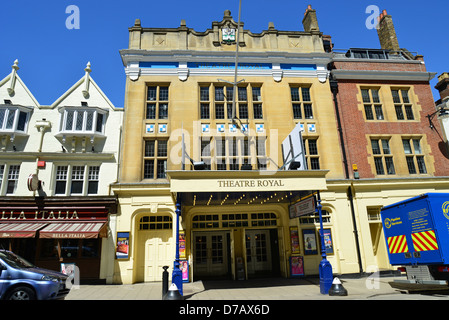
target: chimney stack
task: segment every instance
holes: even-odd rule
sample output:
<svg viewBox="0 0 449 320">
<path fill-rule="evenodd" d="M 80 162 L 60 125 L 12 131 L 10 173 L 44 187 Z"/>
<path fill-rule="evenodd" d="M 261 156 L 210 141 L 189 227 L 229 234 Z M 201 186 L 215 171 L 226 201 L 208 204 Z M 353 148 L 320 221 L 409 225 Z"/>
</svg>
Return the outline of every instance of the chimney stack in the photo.
<svg viewBox="0 0 449 320">
<path fill-rule="evenodd" d="M 383 11 L 378 18 L 378 28 L 377 30 L 382 50 L 383 49 L 394 51 L 399 51 L 400 49 L 398 42 L 391 15 L 388 15 L 386 10 Z"/>
<path fill-rule="evenodd" d="M 449 73 L 445 72 L 438 76 L 438 82 L 435 87 L 439 92 L 440 98 L 442 100 L 443 100 L 448 97 L 449 97 Z"/>
<path fill-rule="evenodd" d="M 308 7 L 305 12 L 304 15 L 302 22 L 304 29 L 304 31 L 308 32 L 315 31 L 320 32 L 319 28 L 316 14 L 316 10 L 312 9 L 312 5 L 308 5 Z"/>
</svg>

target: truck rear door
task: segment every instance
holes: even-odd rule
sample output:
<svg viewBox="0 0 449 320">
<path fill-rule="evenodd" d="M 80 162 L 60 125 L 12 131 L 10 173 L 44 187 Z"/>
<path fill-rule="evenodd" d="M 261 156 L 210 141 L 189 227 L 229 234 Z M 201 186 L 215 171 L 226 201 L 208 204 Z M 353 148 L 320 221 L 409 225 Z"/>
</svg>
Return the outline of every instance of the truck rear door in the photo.
<svg viewBox="0 0 449 320">
<path fill-rule="evenodd" d="M 437 239 L 437 232 L 435 229 L 430 201 L 426 196 L 420 201 L 410 202 L 407 206 L 406 214 L 407 216 L 412 247 L 413 257 L 414 263 L 423 264 L 441 263 L 442 260 Z"/>
<path fill-rule="evenodd" d="M 442 259 L 439 248 L 437 238 L 437 232 L 434 227 L 431 209 L 427 196 L 418 197 L 390 206 L 383 208 L 381 213 L 382 217 L 384 230 L 390 259 L 390 264 L 395 265 L 427 264 L 432 263 L 441 263 Z"/>
</svg>

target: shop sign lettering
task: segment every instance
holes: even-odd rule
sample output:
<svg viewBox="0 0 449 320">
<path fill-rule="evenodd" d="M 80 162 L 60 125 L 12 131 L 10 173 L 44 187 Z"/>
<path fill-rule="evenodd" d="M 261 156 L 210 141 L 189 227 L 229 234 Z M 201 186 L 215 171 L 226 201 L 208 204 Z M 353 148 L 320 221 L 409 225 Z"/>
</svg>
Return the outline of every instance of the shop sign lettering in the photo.
<svg viewBox="0 0 449 320">
<path fill-rule="evenodd" d="M 78 239 L 82 238 L 86 238 L 86 234 L 82 233 L 52 233 L 47 236 L 43 237 L 46 238 L 59 238 L 64 239 L 71 238 Z"/>
<path fill-rule="evenodd" d="M 280 179 L 262 179 L 258 180 L 218 180 L 218 187 L 221 188 L 248 188 L 253 187 L 251 188 L 258 187 L 283 187 L 284 185 L 283 181 Z"/>
<path fill-rule="evenodd" d="M 64 211 L 58 210 L 60 211 L 52 211 L 44 210 L 40 211 L 36 210 L 35 212 L 29 212 L 19 211 L 21 212 L 10 210 L 12 211 L 1 211 L 0 217 L 0 221 L 3 220 L 68 220 L 79 219 L 77 211 L 70 211 L 68 210 Z"/>
</svg>

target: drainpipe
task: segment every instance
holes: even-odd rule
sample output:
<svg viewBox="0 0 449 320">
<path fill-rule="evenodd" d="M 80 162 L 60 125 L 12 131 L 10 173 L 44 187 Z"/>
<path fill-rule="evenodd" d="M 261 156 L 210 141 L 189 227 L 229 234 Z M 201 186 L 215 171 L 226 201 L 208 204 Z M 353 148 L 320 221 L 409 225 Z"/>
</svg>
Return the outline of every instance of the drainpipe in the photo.
<svg viewBox="0 0 449 320">
<path fill-rule="evenodd" d="M 357 255 L 359 267 L 359 273 L 362 274 L 364 273 L 362 263 L 361 256 L 359 239 L 355 214 L 353 196 L 353 192 L 351 186 L 348 189 L 347 193 L 348 199 L 350 203 L 351 212 L 354 232 L 354 235 L 356 246 Z"/>
<path fill-rule="evenodd" d="M 343 134 L 343 130 L 342 128 L 337 95 L 338 95 L 338 81 L 332 78 L 332 74 L 329 82 L 333 96 L 334 106 L 335 107 L 337 124 L 339 135 L 342 152 L 345 174 L 346 179 L 350 179 L 349 174 L 349 170 L 345 144 Z M 350 187 L 348 187 L 347 194 L 348 200 L 350 204 L 351 212 L 356 248 L 359 267 L 359 273 L 363 275 L 363 269 L 360 250 L 360 246 L 356 220 L 354 206 L 352 186 L 352 182 Z"/>
<path fill-rule="evenodd" d="M 341 147 L 346 179 L 349 179 L 349 171 L 345 145 L 344 140 L 343 133 L 339 111 L 338 101 L 337 97 L 338 91 L 338 81 L 332 78 L 332 75 L 329 82 L 330 84 L 331 90 L 333 94 L 334 107 L 335 107 L 337 123 Z"/>
</svg>

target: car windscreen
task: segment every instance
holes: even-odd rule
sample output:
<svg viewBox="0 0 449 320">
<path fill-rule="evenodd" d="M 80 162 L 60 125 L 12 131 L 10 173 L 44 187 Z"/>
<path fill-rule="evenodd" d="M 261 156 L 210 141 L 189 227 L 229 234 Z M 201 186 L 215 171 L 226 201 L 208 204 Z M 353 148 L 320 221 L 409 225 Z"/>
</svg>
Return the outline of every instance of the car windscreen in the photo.
<svg viewBox="0 0 449 320">
<path fill-rule="evenodd" d="M 0 258 L 6 263 L 12 267 L 17 268 L 31 268 L 35 266 L 19 256 L 16 255 L 10 252 L 5 252 L 0 251 Z"/>
</svg>

